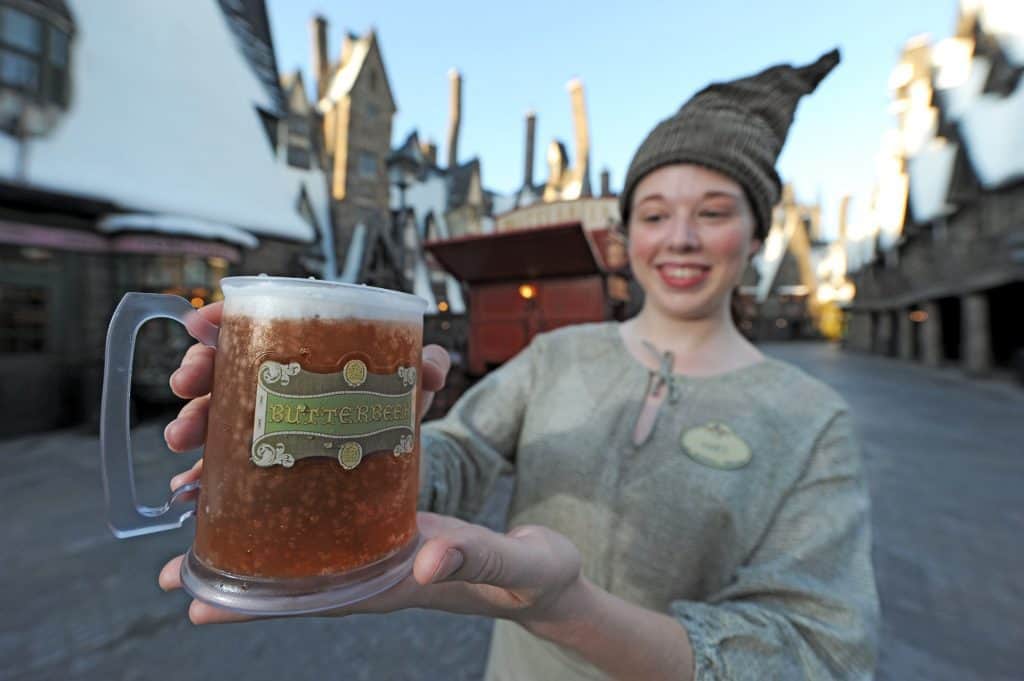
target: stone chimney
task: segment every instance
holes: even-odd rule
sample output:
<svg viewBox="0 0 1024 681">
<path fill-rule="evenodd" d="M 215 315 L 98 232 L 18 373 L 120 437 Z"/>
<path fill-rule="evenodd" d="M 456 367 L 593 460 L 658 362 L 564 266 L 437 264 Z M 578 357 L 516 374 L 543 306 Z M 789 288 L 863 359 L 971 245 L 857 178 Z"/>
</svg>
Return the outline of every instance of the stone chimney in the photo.
<svg viewBox="0 0 1024 681">
<path fill-rule="evenodd" d="M 846 244 L 848 233 L 848 227 L 849 211 L 851 199 L 850 195 L 844 195 L 841 200 L 839 209 L 838 222 L 838 240 L 840 244 Z"/>
<path fill-rule="evenodd" d="M 535 112 L 531 110 L 526 113 L 526 121 L 525 157 L 523 187 L 532 189 L 533 185 L 533 175 L 536 121 L 536 116 Z"/>
<path fill-rule="evenodd" d="M 340 58 L 340 65 L 343 66 L 349 61 L 353 52 L 358 36 L 355 35 L 346 31 L 342 43 Z"/>
<path fill-rule="evenodd" d="M 327 80 L 329 69 L 327 53 L 327 19 L 321 15 L 315 15 L 310 23 L 312 46 L 312 68 L 316 86 L 317 100 L 321 99 L 324 95 L 327 87 Z"/>
<path fill-rule="evenodd" d="M 437 165 L 437 145 L 431 140 L 427 140 L 420 143 L 420 149 L 428 163 L 432 165 Z"/>
<path fill-rule="evenodd" d="M 576 155 L 574 174 L 580 183 L 580 197 L 591 197 L 591 189 L 589 179 L 589 148 L 590 144 L 583 85 L 579 78 L 574 78 L 567 85 L 571 98 L 573 121 L 575 133 Z"/>
<path fill-rule="evenodd" d="M 610 187 L 610 171 L 606 168 L 600 172 L 600 196 L 607 197 L 612 195 Z"/>
<path fill-rule="evenodd" d="M 455 168 L 458 164 L 458 142 L 461 114 L 461 100 L 462 78 L 460 73 L 453 68 L 449 71 L 450 89 L 450 115 L 447 144 L 447 163 L 449 168 Z"/>
</svg>

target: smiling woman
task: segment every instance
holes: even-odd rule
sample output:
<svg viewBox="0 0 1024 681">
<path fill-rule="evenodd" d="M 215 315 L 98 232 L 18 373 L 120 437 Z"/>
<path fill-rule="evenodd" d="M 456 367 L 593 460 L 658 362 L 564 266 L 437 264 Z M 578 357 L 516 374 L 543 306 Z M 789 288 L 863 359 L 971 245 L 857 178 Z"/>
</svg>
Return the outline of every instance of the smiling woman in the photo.
<svg viewBox="0 0 1024 681">
<path fill-rule="evenodd" d="M 730 298 L 749 257 L 759 246 L 781 187 L 774 166 L 798 102 L 838 63 L 837 53 L 802 68 L 780 65 L 742 80 L 711 85 L 652 131 L 635 155 L 620 199 L 628 230 L 628 258 L 646 297 L 641 313 L 628 321 L 577 325 L 537 335 L 527 348 L 467 391 L 443 420 L 422 424 L 419 506 L 419 526 L 427 541 L 416 556 L 413 576 L 391 590 L 337 614 L 421 607 L 497 617 L 486 680 L 616 678 L 754 681 L 764 679 L 868 679 L 875 665 L 878 606 L 870 558 L 869 504 L 856 436 L 844 400 L 823 384 L 782 362 L 765 357 L 739 333 L 728 314 Z M 504 473 L 517 477 L 505 535 L 444 516 L 475 517 Z M 206 407 L 198 400 L 167 433 L 173 449 L 200 442 Z M 179 385 L 207 386 L 210 367 L 183 366 L 176 376 Z M 228 621 L 233 616 L 196 603 L 190 613 L 196 622 Z M 160 581 L 167 588 L 178 586 L 179 557 L 166 566 Z M 425 349 L 423 389 L 432 366 Z"/>
<path fill-rule="evenodd" d="M 657 169 L 640 181 L 635 192 L 633 216 L 629 229 L 629 255 L 634 275 L 646 293 L 647 304 L 656 307 L 660 313 L 685 320 L 727 314 L 731 292 L 738 285 L 748 261 L 759 248 L 761 242 L 754 238 L 755 223 L 752 210 L 739 184 L 722 174 L 694 164 L 675 164 Z"/>
</svg>

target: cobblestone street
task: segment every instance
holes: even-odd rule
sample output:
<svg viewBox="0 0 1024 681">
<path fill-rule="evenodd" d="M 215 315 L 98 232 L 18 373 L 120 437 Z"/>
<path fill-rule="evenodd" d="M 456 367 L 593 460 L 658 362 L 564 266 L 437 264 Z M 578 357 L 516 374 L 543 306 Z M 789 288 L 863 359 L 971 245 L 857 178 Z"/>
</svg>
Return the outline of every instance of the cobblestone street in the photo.
<svg viewBox="0 0 1024 681">
<path fill-rule="evenodd" d="M 192 528 L 123 542 L 113 538 L 104 524 L 97 436 L 77 429 L 0 441 L 0 488 L 6 513 L 0 536 L 4 550 L 0 558 L 0 680 L 241 679 L 252 681 L 291 679 L 480 679 L 491 625 L 487 620 L 416 611 L 336 620 L 286 620 L 197 629 L 187 622 L 184 594 L 164 595 L 155 584 L 161 563 L 187 546 Z M 767 346 L 769 353 L 801 366 L 839 390 L 851 404 L 864 444 L 873 495 L 875 562 L 883 606 L 882 654 L 878 678 L 885 681 L 1012 681 L 1024 670 L 1024 493 L 1024 389 L 999 381 L 971 381 L 952 370 L 931 370 L 882 358 L 848 354 L 822 343 Z M 134 433 L 141 498 L 154 504 L 165 496 L 167 478 L 195 458 L 168 455 L 161 441 L 162 422 L 148 422 Z M 497 527 L 511 488 L 505 480 L 486 513 L 487 523 Z"/>
</svg>

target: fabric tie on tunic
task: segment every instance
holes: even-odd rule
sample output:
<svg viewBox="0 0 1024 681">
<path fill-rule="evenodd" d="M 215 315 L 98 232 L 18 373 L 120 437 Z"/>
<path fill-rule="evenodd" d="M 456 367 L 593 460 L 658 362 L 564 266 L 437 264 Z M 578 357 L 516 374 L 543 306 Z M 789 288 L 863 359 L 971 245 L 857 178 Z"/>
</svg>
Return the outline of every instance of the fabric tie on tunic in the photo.
<svg viewBox="0 0 1024 681">
<path fill-rule="evenodd" d="M 679 387 L 673 374 L 674 362 L 674 354 L 670 351 L 659 352 L 656 347 L 647 340 L 642 340 L 643 346 L 654 355 L 659 365 L 658 371 L 650 370 L 649 387 L 643 403 L 635 421 L 633 431 L 633 444 L 639 447 L 647 442 L 653 430 L 662 406 L 665 400 L 661 398 L 661 391 L 663 386 L 667 386 L 668 392 L 667 400 L 671 406 L 679 402 Z"/>
<path fill-rule="evenodd" d="M 658 392 L 663 385 L 667 385 L 669 390 L 668 397 L 669 404 L 676 404 L 679 399 L 679 388 L 676 382 L 673 374 L 674 364 L 674 354 L 670 351 L 659 352 L 655 346 L 648 341 L 644 340 L 643 343 L 644 347 L 652 353 L 659 362 L 659 368 L 657 372 L 651 371 L 651 375 L 654 383 L 652 392 Z"/>
</svg>

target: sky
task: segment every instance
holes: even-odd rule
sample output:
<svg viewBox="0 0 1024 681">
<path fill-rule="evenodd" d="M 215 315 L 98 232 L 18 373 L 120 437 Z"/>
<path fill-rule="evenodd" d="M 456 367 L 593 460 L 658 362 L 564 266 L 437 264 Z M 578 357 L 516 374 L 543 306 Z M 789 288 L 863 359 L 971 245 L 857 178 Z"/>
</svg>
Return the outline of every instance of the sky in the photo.
<svg viewBox="0 0 1024 681">
<path fill-rule="evenodd" d="M 779 62 L 805 64 L 838 45 L 843 61 L 812 95 L 803 98 L 778 164 L 783 181 L 792 183 L 800 200 L 822 200 L 825 234 L 834 234 L 839 200 L 846 193 L 854 196 L 855 211 L 864 205 L 874 177 L 875 160 L 884 131 L 895 124 L 888 110 L 887 80 L 907 39 L 925 33 L 939 40 L 954 32 L 958 0 L 859 0 L 852 2 L 801 0 L 634 1 L 593 3 L 523 0 L 513 2 L 380 0 L 360 3 L 323 0 L 267 0 L 281 73 L 301 69 L 308 88 L 312 86 L 310 20 L 317 13 L 328 18 L 328 54 L 336 61 L 344 30 L 361 34 L 375 28 L 398 109 L 393 122 L 393 146 L 414 130 L 438 143 L 439 162 L 446 162 L 449 70 L 456 67 L 463 75 L 463 104 L 459 143 L 459 162 L 480 157 L 485 187 L 503 194 L 518 190 L 523 180 L 526 111 L 537 114 L 534 182 L 547 178 L 545 151 L 553 138 L 565 141 L 572 164 L 576 155 L 567 82 L 576 76 L 583 81 L 590 128 L 591 181 L 596 190 L 601 169 L 609 169 L 613 191 L 619 189 L 632 155 L 651 128 L 708 83 L 744 76 Z"/>
</svg>

